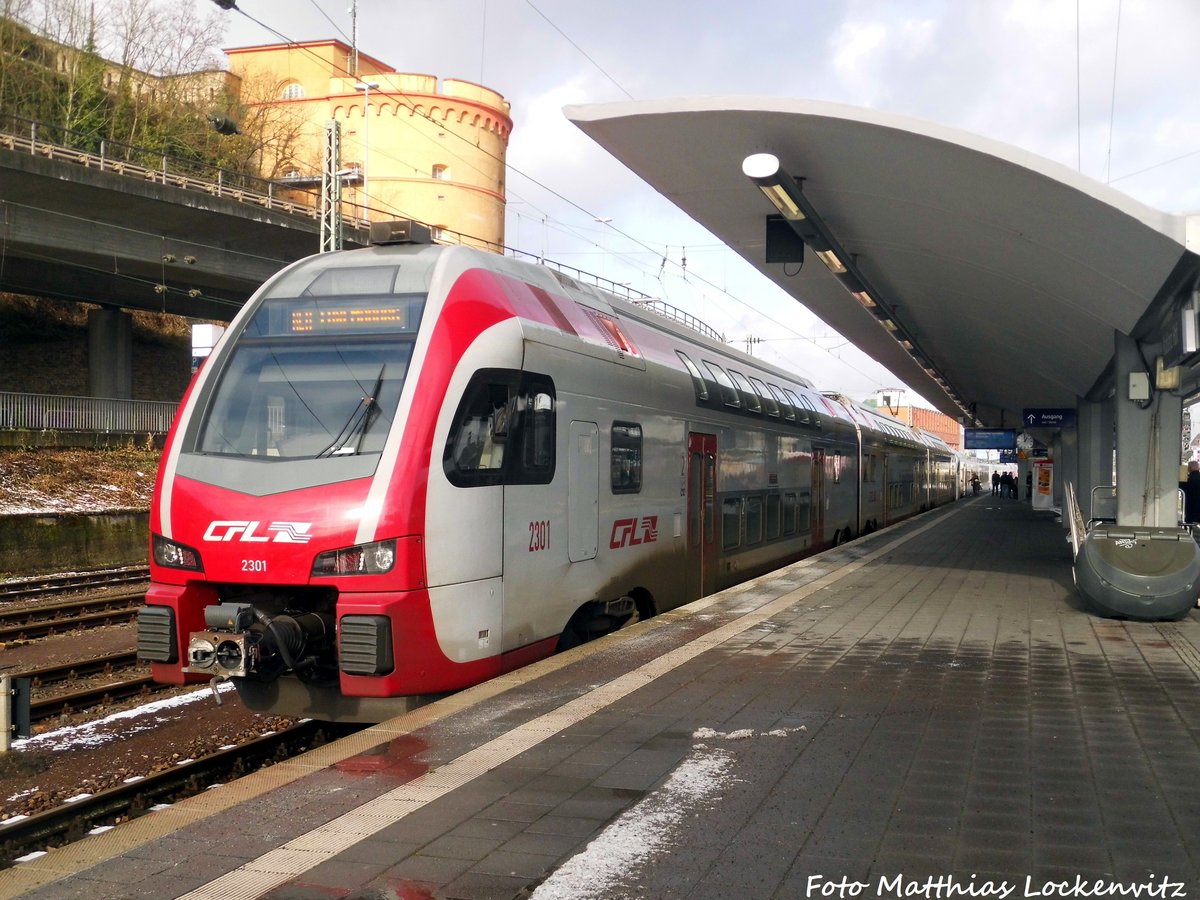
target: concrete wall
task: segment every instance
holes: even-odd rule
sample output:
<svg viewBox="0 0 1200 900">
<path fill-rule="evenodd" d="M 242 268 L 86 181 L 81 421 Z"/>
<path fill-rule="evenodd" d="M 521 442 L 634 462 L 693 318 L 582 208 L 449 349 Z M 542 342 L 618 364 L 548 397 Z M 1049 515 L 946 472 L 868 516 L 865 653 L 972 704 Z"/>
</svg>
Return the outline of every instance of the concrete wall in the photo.
<svg viewBox="0 0 1200 900">
<path fill-rule="evenodd" d="M 103 514 L 40 514 L 0 516 L 0 573 L 11 575 L 32 575 L 84 569 L 148 564 L 148 512 L 131 512 Z"/>
</svg>

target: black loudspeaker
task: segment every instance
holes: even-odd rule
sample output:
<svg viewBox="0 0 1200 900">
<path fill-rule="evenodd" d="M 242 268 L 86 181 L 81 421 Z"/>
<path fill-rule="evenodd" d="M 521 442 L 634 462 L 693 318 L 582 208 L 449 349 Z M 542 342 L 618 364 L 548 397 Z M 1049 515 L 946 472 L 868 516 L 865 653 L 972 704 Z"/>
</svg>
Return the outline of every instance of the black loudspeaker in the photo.
<svg viewBox="0 0 1200 900">
<path fill-rule="evenodd" d="M 767 215 L 766 223 L 765 263 L 804 263 L 804 242 L 788 221 L 779 215 Z"/>
</svg>

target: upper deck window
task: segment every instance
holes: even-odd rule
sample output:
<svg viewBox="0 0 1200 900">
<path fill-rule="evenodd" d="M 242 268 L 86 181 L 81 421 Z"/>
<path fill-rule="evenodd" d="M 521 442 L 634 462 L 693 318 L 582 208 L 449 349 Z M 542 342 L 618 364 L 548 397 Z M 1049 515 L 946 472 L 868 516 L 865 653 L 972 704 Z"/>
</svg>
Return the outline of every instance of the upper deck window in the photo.
<svg viewBox="0 0 1200 900">
<path fill-rule="evenodd" d="M 758 395 L 747 380 L 745 376 L 735 370 L 730 369 L 729 374 L 738 388 L 741 395 L 742 405 L 751 412 L 762 413 L 762 408 L 761 401 Z"/>
<path fill-rule="evenodd" d="M 768 389 L 782 411 L 784 417 L 787 421 L 796 422 L 796 411 L 795 406 L 784 397 L 784 389 L 780 388 L 772 383 L 768 383 Z"/>
<path fill-rule="evenodd" d="M 780 416 L 780 409 L 764 382 L 754 376 L 750 376 L 749 380 L 762 400 L 763 407 L 768 415 L 777 418 Z"/>
<path fill-rule="evenodd" d="M 710 373 L 713 379 L 721 388 L 722 398 L 725 405 L 734 408 L 740 408 L 741 404 L 736 388 L 728 373 L 719 365 L 705 360 L 704 364 Z"/>
<path fill-rule="evenodd" d="M 695 392 L 698 401 L 705 402 L 709 399 L 709 393 L 704 379 L 699 369 L 696 365 L 683 351 L 677 350 L 677 355 L 688 371 L 692 379 Z"/>
</svg>

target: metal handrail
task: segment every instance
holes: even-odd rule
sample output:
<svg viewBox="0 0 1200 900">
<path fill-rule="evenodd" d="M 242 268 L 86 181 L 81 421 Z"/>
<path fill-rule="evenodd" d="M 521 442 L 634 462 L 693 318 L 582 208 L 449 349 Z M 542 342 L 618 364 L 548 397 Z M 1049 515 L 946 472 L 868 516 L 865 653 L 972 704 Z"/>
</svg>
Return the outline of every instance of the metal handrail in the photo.
<svg viewBox="0 0 1200 900">
<path fill-rule="evenodd" d="M 165 434 L 169 429 L 178 406 L 175 402 L 0 392 L 0 430 L 56 431 L 128 434 Z"/>
<path fill-rule="evenodd" d="M 289 185 L 285 190 L 301 193 L 310 199 L 307 203 L 284 199 L 274 195 L 277 185 L 270 180 L 117 142 L 101 140 L 97 151 L 87 149 L 86 145 L 94 142 L 88 136 L 71 130 L 10 115 L 0 115 L 0 147 L 49 159 L 77 164 L 87 168 L 217 196 L 311 219 L 317 218 L 319 210 L 319 195 Z M 365 219 L 343 217 L 352 226 L 365 227 Z M 156 157 L 159 162 L 154 167 L 143 163 L 148 157 Z M 73 137 L 86 146 L 72 146 L 68 139 Z M 45 139 L 47 131 L 59 141 Z"/>
<path fill-rule="evenodd" d="M 636 305 L 684 325 L 720 343 L 726 343 L 725 337 L 707 324 L 690 314 L 660 299 L 648 298 L 646 299 L 636 299 L 631 301 Z"/>
<path fill-rule="evenodd" d="M 1067 482 L 1065 488 L 1067 514 L 1070 530 L 1070 540 L 1073 550 L 1073 558 L 1078 557 L 1079 549 L 1086 535 L 1087 531 L 1077 499 L 1073 483 Z"/>
</svg>

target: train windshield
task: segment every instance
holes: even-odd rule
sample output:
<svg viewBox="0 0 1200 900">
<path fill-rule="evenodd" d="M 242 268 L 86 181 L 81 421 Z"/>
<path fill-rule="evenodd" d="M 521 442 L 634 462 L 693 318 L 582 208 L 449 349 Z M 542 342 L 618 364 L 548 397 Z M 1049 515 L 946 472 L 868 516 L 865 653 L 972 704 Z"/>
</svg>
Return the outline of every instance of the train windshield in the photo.
<svg viewBox="0 0 1200 900">
<path fill-rule="evenodd" d="M 196 451 L 209 454 L 287 459 L 316 459 L 381 452 L 390 429 L 408 370 L 425 296 L 392 294 L 384 297 L 318 297 L 267 298 L 241 333 L 225 362 L 207 406 L 208 412 L 197 438 Z"/>
</svg>

